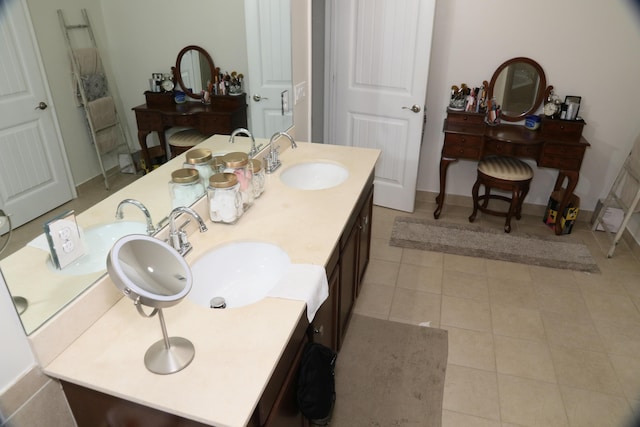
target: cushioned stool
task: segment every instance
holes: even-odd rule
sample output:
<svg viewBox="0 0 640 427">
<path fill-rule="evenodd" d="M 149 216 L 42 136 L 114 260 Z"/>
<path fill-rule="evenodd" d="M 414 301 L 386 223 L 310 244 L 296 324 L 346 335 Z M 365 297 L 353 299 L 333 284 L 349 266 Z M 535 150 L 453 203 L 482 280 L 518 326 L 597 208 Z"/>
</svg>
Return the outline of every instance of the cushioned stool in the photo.
<svg viewBox="0 0 640 427">
<path fill-rule="evenodd" d="M 171 159 L 182 153 L 192 148 L 196 145 L 208 138 L 193 128 L 187 130 L 180 131 L 169 136 L 168 141 L 171 154 Z"/>
<path fill-rule="evenodd" d="M 511 231 L 511 219 L 513 215 L 517 219 L 521 219 L 521 210 L 524 199 L 529 191 L 530 183 L 533 177 L 533 171 L 530 166 L 517 158 L 497 156 L 489 156 L 480 161 L 477 168 L 477 179 L 473 187 L 472 193 L 474 206 L 473 212 L 469 219 L 470 223 L 474 221 L 478 210 L 493 215 L 506 217 L 504 230 L 507 234 Z M 507 212 L 502 212 L 489 209 L 488 204 L 490 198 L 509 202 L 509 208 Z M 491 188 L 512 192 L 512 197 L 491 194 Z M 480 184 L 485 187 L 485 195 L 478 196 Z"/>
</svg>

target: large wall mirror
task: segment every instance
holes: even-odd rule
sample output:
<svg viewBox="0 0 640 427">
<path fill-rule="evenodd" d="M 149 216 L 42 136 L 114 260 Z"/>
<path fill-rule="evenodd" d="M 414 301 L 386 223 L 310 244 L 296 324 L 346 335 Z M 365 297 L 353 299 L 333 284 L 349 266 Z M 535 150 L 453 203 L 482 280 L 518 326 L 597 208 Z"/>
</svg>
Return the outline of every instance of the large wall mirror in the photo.
<svg viewBox="0 0 640 427">
<path fill-rule="evenodd" d="M 293 112 L 282 113 L 280 95 L 283 90 L 288 90 L 290 101 L 289 105 L 293 105 L 291 62 L 291 27 L 290 0 L 244 0 L 246 28 L 237 30 L 246 31 L 247 49 L 242 55 L 246 55 L 249 66 L 244 72 L 251 132 L 258 138 L 268 138 L 277 131 L 289 129 L 293 124 Z M 10 255 L 6 252 L 0 255 L 0 271 L 14 300 L 21 303 L 15 305 L 18 311 L 23 311 L 22 297 L 26 295 L 21 286 L 30 286 L 27 309 L 20 315 L 26 333 L 30 334 L 77 297 L 105 274 L 106 270 L 77 275 L 62 274 L 46 264 L 50 254 L 42 249 L 42 240 L 26 244 L 20 249 Z M 169 213 L 171 205 L 166 183 L 171 179 L 168 175 L 162 177 L 158 192 L 150 195 L 139 180 L 96 204 L 85 213 L 80 214 L 82 227 L 86 228 L 104 222 L 104 217 L 95 212 L 103 212 L 113 219 L 118 202 L 125 198 L 139 199 L 144 202 L 156 223 Z M 215 60 L 215 45 L 226 41 L 212 41 L 203 37 L 202 44 L 207 44 L 210 57 Z M 129 206 L 125 213 L 125 219 L 140 219 L 140 212 L 136 212 L 134 207 Z M 264 61 L 272 61 L 278 66 L 272 66 L 267 73 L 258 73 Z M 208 62 L 206 56 L 192 58 L 193 70 L 197 63 Z M 171 54 L 171 61 L 167 63 L 167 69 L 176 63 L 172 61 L 180 54 L 180 48 Z M 243 146 L 237 142 L 230 151 L 239 151 Z M 36 219 L 38 227 L 42 231 L 43 220 Z M 194 82 L 194 92 L 200 92 Z M 254 101 L 254 95 L 258 95 L 259 101 Z M 123 2 L 121 7 L 130 7 Z M 45 268 L 33 268 L 37 265 Z"/>
<path fill-rule="evenodd" d="M 501 118 L 506 121 L 519 121 L 524 119 L 526 115 L 533 114 L 539 107 L 552 87 L 547 87 L 545 74 L 541 66 L 531 58 L 519 57 L 506 61 L 497 68 L 490 81 L 488 93 L 489 99 L 494 98 L 501 107 Z"/>
</svg>

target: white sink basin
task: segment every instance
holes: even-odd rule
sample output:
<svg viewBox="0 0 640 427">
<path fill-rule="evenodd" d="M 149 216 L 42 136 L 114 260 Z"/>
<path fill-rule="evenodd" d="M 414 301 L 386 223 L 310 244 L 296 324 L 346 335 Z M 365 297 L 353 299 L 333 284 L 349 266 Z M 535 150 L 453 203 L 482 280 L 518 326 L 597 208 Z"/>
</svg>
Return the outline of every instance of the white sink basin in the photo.
<svg viewBox="0 0 640 427">
<path fill-rule="evenodd" d="M 200 305 L 209 308 L 213 298 L 223 297 L 227 308 L 233 308 L 248 305 L 263 299 L 285 274 L 291 262 L 289 256 L 279 246 L 262 242 L 233 242 L 213 249 L 196 260 L 191 266 L 193 278 L 193 284 L 188 298 Z"/>
<path fill-rule="evenodd" d="M 288 167 L 281 173 L 280 178 L 284 184 L 290 187 L 303 190 L 320 190 L 335 187 L 341 184 L 348 178 L 349 174 L 348 170 L 343 166 L 339 164 L 326 161 L 313 161 L 296 164 Z"/>
<path fill-rule="evenodd" d="M 106 269 L 106 261 L 107 255 L 117 240 L 126 235 L 133 234 L 146 234 L 146 224 L 142 222 L 128 221 L 116 221 L 116 222 L 99 225 L 88 228 L 84 230 L 83 234 L 85 250 L 85 254 L 73 263 L 67 266 L 61 270 L 57 270 L 50 258 L 49 263 L 51 268 L 62 274 L 75 275 L 83 275 L 98 272 Z"/>
</svg>

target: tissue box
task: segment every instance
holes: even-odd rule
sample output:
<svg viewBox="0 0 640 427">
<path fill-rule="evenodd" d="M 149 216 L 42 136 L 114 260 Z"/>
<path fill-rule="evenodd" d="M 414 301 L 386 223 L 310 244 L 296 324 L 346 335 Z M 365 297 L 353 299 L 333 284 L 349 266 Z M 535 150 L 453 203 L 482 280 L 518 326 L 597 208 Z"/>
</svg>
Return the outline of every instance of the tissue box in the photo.
<svg viewBox="0 0 640 427">
<path fill-rule="evenodd" d="M 573 193 L 570 197 L 568 204 L 561 216 L 560 220 L 561 222 L 562 234 L 570 234 L 579 212 L 580 198 Z M 555 228 L 556 221 L 558 220 L 558 210 L 560 202 L 564 194 L 564 190 L 553 191 L 550 196 L 543 220 L 543 222 L 552 228 Z"/>
</svg>

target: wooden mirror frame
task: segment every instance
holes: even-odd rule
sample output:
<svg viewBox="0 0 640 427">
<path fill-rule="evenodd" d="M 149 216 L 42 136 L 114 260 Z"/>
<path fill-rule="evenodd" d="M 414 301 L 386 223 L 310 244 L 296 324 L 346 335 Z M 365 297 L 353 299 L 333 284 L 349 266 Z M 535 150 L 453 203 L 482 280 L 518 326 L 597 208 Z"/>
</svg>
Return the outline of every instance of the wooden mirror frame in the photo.
<svg viewBox="0 0 640 427">
<path fill-rule="evenodd" d="M 202 54 L 207 61 L 210 69 L 210 73 L 212 80 L 214 75 L 215 70 L 215 66 L 213 61 L 211 57 L 207 51 L 201 47 L 196 45 L 189 45 L 182 49 L 179 53 L 176 60 L 176 64 L 172 71 L 175 83 L 177 83 L 184 92 L 188 96 L 194 99 L 201 99 L 202 95 L 199 93 L 193 93 L 186 88 L 182 79 L 180 68 L 181 61 L 183 57 L 187 52 L 191 50 L 195 50 Z"/>
<path fill-rule="evenodd" d="M 546 76 L 541 66 L 535 61 L 526 57 L 516 57 L 506 61 L 497 68 L 492 77 L 488 89 L 488 99 L 492 99 L 494 95 L 494 86 L 501 72 L 514 63 L 525 63 L 531 65 L 538 73 L 540 80 L 534 102 L 530 109 L 517 115 L 505 115 L 503 110 L 501 113 L 500 118 L 505 121 L 512 122 L 523 120 L 526 116 L 534 113 L 550 93 L 554 86 L 546 86 Z"/>
</svg>

